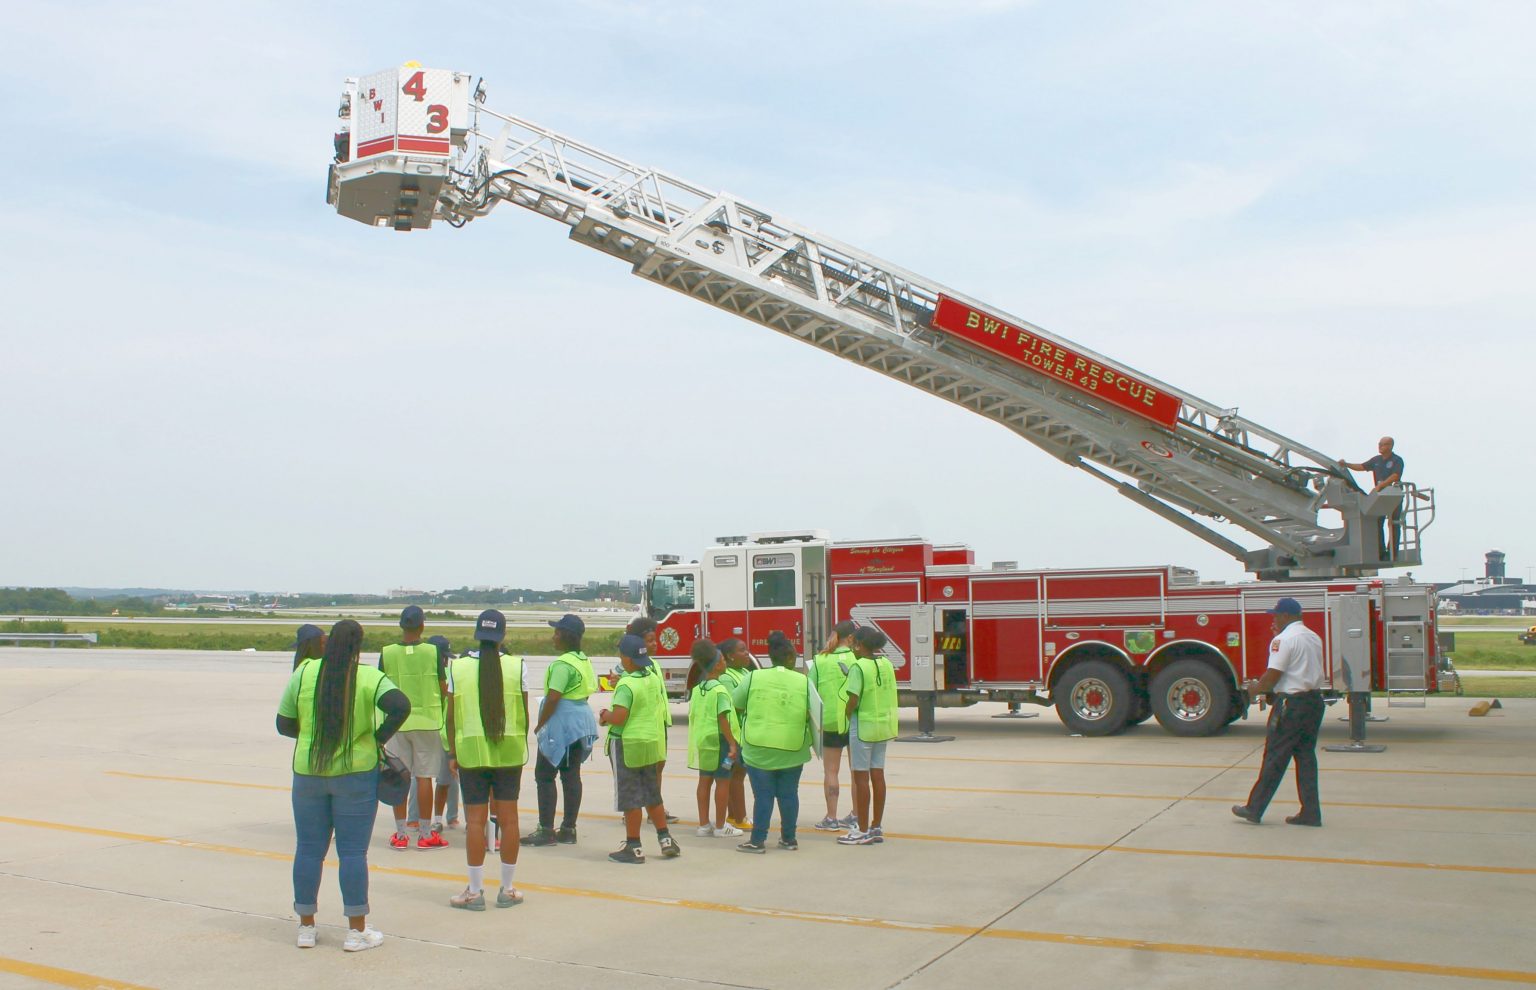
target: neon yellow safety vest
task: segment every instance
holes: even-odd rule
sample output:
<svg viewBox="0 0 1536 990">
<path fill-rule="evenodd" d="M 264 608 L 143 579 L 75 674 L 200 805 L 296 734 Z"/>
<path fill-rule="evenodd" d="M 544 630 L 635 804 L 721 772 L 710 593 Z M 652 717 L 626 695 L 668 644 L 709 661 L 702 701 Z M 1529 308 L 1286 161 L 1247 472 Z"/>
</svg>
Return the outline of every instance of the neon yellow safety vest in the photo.
<svg viewBox="0 0 1536 990">
<path fill-rule="evenodd" d="M 443 707 L 441 683 L 438 670 L 439 656 L 437 647 L 433 643 L 420 642 L 412 644 L 392 644 L 384 647 L 381 653 L 380 668 L 406 695 L 412 706 L 410 714 L 400 731 L 439 730 L 443 725 Z"/>
<path fill-rule="evenodd" d="M 728 690 L 733 691 L 738 686 L 749 672 L 750 668 L 735 668 L 727 667 L 722 673 L 720 681 Z M 738 714 L 742 709 L 737 709 Z"/>
<path fill-rule="evenodd" d="M 818 693 L 824 702 L 823 729 L 828 732 L 847 733 L 849 724 L 846 709 L 847 694 L 843 691 L 847 680 L 847 671 L 855 660 L 851 648 L 839 647 L 831 653 L 815 655 L 812 662 Z"/>
<path fill-rule="evenodd" d="M 452 662 L 454 745 L 455 760 L 462 766 L 469 768 L 493 767 L 497 768 L 520 767 L 527 763 L 527 718 L 521 690 L 523 659 L 503 654 L 500 658 L 505 730 L 501 740 L 493 740 L 486 735 L 480 712 L 480 659 L 471 657 L 458 658 Z"/>
<path fill-rule="evenodd" d="M 783 751 L 799 751 L 811 744 L 810 732 L 808 685 L 806 676 L 798 671 L 776 666 L 753 671 L 748 688 L 742 738 L 754 746 Z"/>
<path fill-rule="evenodd" d="M 317 689 L 322 660 L 311 658 L 302 662 L 299 669 L 299 685 L 296 706 L 300 728 L 292 760 L 294 772 L 303 775 L 330 777 L 373 770 L 378 764 L 378 745 L 374 737 L 376 725 L 374 717 L 381 686 L 387 683 L 385 676 L 379 669 L 370 666 L 354 665 L 355 681 L 352 709 L 344 725 L 340 744 L 324 771 L 317 771 L 312 766 L 310 750 L 318 730 Z"/>
<path fill-rule="evenodd" d="M 689 746 L 688 767 L 710 773 L 717 770 L 725 743 L 719 730 L 718 698 L 723 695 L 727 701 L 727 718 L 733 737 L 739 741 L 741 737 L 740 721 L 730 700 L 730 690 L 718 680 L 709 680 L 696 685 L 690 697 L 688 721 L 689 731 Z"/>
<path fill-rule="evenodd" d="M 873 658 L 858 658 L 854 661 L 862 672 L 862 689 L 856 709 L 859 740 L 872 743 L 889 740 L 897 736 L 897 689 L 893 666 L 885 656 L 880 655 Z"/>
<path fill-rule="evenodd" d="M 555 662 L 564 662 L 573 668 L 580 677 L 580 685 L 562 694 L 563 700 L 580 701 L 584 700 L 597 690 L 597 680 L 589 658 L 582 651 L 572 651 L 561 655 Z"/>
<path fill-rule="evenodd" d="M 665 758 L 665 740 L 659 708 L 664 697 L 664 689 L 660 689 L 660 676 L 650 667 L 644 671 L 626 672 L 619 682 L 630 684 L 632 699 L 624 725 L 609 725 L 609 753 L 614 738 L 623 739 L 624 766 L 632 769 L 656 765 Z"/>
</svg>

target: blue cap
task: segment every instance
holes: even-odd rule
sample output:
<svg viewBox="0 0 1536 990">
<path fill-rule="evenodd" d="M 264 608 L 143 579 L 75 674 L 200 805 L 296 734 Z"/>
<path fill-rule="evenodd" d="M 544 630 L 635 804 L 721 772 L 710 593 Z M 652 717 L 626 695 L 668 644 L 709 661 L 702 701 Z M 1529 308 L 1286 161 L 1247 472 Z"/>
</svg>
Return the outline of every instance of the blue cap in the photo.
<svg viewBox="0 0 1536 990">
<path fill-rule="evenodd" d="M 637 668 L 642 669 L 651 666 L 652 662 L 647 650 L 643 637 L 631 634 L 623 635 L 618 644 L 618 651 L 621 657 L 628 658 Z"/>
<path fill-rule="evenodd" d="M 296 649 L 303 644 L 310 641 L 324 636 L 324 630 L 312 624 L 303 624 L 298 628 L 294 643 L 290 644 L 290 649 Z"/>
<path fill-rule="evenodd" d="M 445 659 L 452 657 L 451 645 L 446 637 L 441 635 L 434 635 L 425 641 L 437 647 L 442 657 Z"/>
<path fill-rule="evenodd" d="M 584 635 L 585 624 L 577 615 L 567 613 L 557 620 L 549 621 L 548 625 L 559 631 L 576 636 Z"/>
<path fill-rule="evenodd" d="M 402 611 L 399 620 L 399 625 L 403 628 L 415 628 L 424 624 L 424 612 L 418 605 L 408 605 Z"/>
<path fill-rule="evenodd" d="M 1303 611 L 1300 604 L 1296 599 L 1289 597 L 1283 597 L 1277 601 L 1272 609 L 1268 610 L 1268 614 L 1301 616 Z"/>
<path fill-rule="evenodd" d="M 504 614 L 498 610 L 489 609 L 482 612 L 477 619 L 475 637 L 477 641 L 488 641 L 499 644 L 504 639 L 506 622 Z"/>
</svg>

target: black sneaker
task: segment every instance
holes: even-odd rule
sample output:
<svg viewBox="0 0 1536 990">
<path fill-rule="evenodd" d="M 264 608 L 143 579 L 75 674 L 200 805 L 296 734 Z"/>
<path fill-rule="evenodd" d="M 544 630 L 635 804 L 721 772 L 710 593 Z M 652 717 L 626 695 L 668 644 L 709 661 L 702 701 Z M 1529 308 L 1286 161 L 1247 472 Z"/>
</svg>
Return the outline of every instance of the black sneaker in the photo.
<svg viewBox="0 0 1536 990">
<path fill-rule="evenodd" d="M 787 839 L 782 838 L 777 842 L 778 848 L 788 851 L 798 851 L 799 845 L 797 840 Z"/>
<path fill-rule="evenodd" d="M 765 854 L 766 851 L 764 843 L 755 843 L 749 840 L 737 845 L 737 852 L 753 854 Z"/>
<path fill-rule="evenodd" d="M 681 855 L 682 851 L 679 845 L 670 834 L 659 838 L 659 842 L 662 854 L 664 858 L 675 858 Z"/>
<path fill-rule="evenodd" d="M 577 844 L 577 828 L 573 825 L 562 825 L 555 831 L 554 835 L 557 842 L 561 844 Z"/>
<path fill-rule="evenodd" d="M 521 837 L 521 844 L 525 846 L 553 846 L 557 841 L 555 832 L 540 825 L 532 832 Z"/>
<path fill-rule="evenodd" d="M 631 845 L 626 842 L 623 847 L 609 854 L 608 858 L 612 861 L 619 863 L 632 864 L 643 864 L 645 860 L 645 855 L 642 849 L 637 845 Z"/>
</svg>

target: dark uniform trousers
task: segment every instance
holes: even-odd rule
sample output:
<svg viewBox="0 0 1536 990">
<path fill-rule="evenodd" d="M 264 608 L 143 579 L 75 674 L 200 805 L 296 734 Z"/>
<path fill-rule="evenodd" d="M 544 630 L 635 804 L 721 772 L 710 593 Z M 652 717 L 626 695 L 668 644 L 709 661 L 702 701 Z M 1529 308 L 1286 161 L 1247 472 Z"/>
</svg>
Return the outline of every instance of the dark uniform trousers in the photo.
<svg viewBox="0 0 1536 990">
<path fill-rule="evenodd" d="M 1264 755 L 1260 775 L 1251 792 L 1246 807 L 1257 816 L 1262 816 L 1284 777 L 1291 760 L 1295 759 L 1297 789 L 1301 807 L 1300 817 L 1309 821 L 1321 821 L 1316 746 L 1325 708 L 1321 691 L 1313 691 L 1287 695 L 1278 695 L 1269 721 Z"/>
</svg>

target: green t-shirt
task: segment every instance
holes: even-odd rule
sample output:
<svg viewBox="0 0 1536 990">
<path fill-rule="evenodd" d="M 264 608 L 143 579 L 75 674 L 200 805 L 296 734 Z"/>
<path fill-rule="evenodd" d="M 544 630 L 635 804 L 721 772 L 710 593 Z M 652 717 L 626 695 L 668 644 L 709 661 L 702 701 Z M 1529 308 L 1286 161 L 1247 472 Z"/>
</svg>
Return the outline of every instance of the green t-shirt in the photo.
<svg viewBox="0 0 1536 990">
<path fill-rule="evenodd" d="M 851 663 L 844 688 L 845 695 L 859 695 L 863 694 L 862 668 L 855 663 Z"/>
<path fill-rule="evenodd" d="M 811 747 L 808 743 L 802 750 L 788 751 L 756 746 L 741 738 L 740 743 L 742 760 L 748 765 L 763 770 L 781 770 L 803 765 L 811 758 Z M 745 720 L 750 717 L 750 712 L 746 710 L 753 671 L 742 671 L 744 675 L 732 690 L 732 699 L 737 710 L 743 713 L 743 736 L 745 736 Z"/>
</svg>

